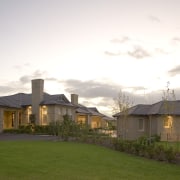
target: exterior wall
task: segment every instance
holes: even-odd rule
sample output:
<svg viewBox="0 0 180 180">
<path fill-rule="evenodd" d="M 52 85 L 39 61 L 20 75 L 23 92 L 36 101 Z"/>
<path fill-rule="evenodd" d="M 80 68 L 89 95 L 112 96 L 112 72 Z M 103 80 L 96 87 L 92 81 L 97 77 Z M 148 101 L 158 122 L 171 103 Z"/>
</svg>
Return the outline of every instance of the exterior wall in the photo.
<svg viewBox="0 0 180 180">
<path fill-rule="evenodd" d="M 131 140 L 136 139 L 140 137 L 145 135 L 149 135 L 150 127 L 150 125 L 149 118 L 145 116 L 127 116 L 125 120 L 122 116 L 117 119 L 117 136 L 123 139 L 127 139 Z M 143 130 L 139 130 L 139 119 L 143 119 L 144 123 L 144 127 Z"/>
<path fill-rule="evenodd" d="M 180 116 L 174 116 L 173 127 L 173 132 L 175 136 L 175 138 L 174 136 L 175 141 L 180 141 Z"/>
<path fill-rule="evenodd" d="M 150 135 L 155 135 L 159 134 L 158 131 L 158 124 L 157 126 L 158 123 L 157 118 L 159 117 L 155 116 L 151 116 L 149 117 L 150 125 L 150 131 L 149 135 L 152 136 Z"/>
<path fill-rule="evenodd" d="M 4 131 L 3 130 L 3 108 L 0 108 L 0 132 Z"/>
<path fill-rule="evenodd" d="M 51 105 L 47 106 L 42 106 L 41 109 L 41 123 L 42 125 L 46 125 L 52 122 L 59 121 L 63 121 L 63 116 L 67 114 L 68 115 L 74 120 L 75 118 L 75 113 L 74 115 L 75 111 L 74 108 L 69 106 L 55 105 Z M 43 114 L 44 109 L 42 108 L 46 108 L 46 121 L 45 122 L 43 118 L 45 117 Z"/>
</svg>

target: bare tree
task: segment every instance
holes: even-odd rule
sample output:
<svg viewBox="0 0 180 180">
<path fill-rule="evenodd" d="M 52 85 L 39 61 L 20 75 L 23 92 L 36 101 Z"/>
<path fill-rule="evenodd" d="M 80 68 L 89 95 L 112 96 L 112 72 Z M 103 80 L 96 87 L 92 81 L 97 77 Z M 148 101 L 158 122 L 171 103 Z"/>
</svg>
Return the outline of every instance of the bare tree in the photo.
<svg viewBox="0 0 180 180">
<path fill-rule="evenodd" d="M 133 104 L 133 103 L 128 95 L 121 90 L 120 90 L 116 98 L 114 98 L 113 114 L 114 113 L 120 113 L 120 119 L 117 120 L 117 126 L 118 136 L 124 139 L 126 139 L 128 132 L 128 117 L 127 119 L 128 114 L 128 110 Z"/>
<path fill-rule="evenodd" d="M 164 118 L 169 120 L 167 121 L 168 125 L 169 133 L 167 135 L 167 141 L 170 135 L 171 137 L 172 135 L 172 130 L 173 126 L 172 122 L 173 124 L 172 119 L 174 118 L 169 118 L 173 116 L 173 112 L 175 108 L 174 105 L 176 105 L 172 102 L 170 101 L 175 101 L 176 99 L 175 93 L 173 89 L 172 91 L 169 86 L 170 86 L 170 82 L 168 81 L 167 83 L 166 90 L 163 91 L 163 94 L 162 99 L 164 103 L 163 104 L 164 108 L 165 116 Z"/>
</svg>

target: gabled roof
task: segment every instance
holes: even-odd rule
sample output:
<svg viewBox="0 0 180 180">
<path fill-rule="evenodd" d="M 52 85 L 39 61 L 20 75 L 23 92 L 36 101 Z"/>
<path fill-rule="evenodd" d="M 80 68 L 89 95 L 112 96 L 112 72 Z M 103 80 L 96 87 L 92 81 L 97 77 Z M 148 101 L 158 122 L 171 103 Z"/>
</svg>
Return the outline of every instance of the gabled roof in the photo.
<svg viewBox="0 0 180 180">
<path fill-rule="evenodd" d="M 154 104 L 149 105 L 147 104 L 140 104 L 132 107 L 126 110 L 128 111 L 124 112 L 120 112 L 114 115 L 113 116 L 113 117 L 117 117 L 125 114 L 126 112 L 129 115 L 162 115 L 167 114 L 176 115 L 180 115 L 180 100 L 176 100 L 178 101 L 161 101 Z"/>
<path fill-rule="evenodd" d="M 13 95 L 0 97 L 0 106 L 7 107 L 16 108 L 20 108 L 24 106 L 28 106 L 32 104 L 32 94 L 18 93 Z M 46 93 L 44 93 L 43 101 L 39 104 L 42 105 L 54 105 L 59 104 L 57 105 L 73 106 L 65 96 L 64 94 L 51 95 Z"/>
</svg>

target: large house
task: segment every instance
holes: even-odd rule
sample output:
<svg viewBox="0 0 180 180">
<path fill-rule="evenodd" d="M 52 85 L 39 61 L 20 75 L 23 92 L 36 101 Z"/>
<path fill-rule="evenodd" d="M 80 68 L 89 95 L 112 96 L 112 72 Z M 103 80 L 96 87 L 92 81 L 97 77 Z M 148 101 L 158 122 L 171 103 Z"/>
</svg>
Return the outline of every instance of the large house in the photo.
<svg viewBox="0 0 180 180">
<path fill-rule="evenodd" d="M 141 136 L 145 136 L 160 135 L 162 141 L 163 140 L 180 141 L 180 101 L 178 100 L 176 101 L 161 101 L 154 104 L 146 105 L 140 104 L 132 107 L 123 112 L 120 112 L 114 115 L 113 116 L 117 118 L 117 136 L 122 138 L 125 139 L 136 139 L 140 137 Z"/>
<path fill-rule="evenodd" d="M 5 129 L 17 128 L 21 125 L 26 125 L 33 122 L 37 125 L 47 125 L 52 122 L 57 121 L 62 121 L 64 115 L 70 115 L 71 119 L 77 122 L 85 123 L 89 124 L 91 128 L 103 128 L 108 126 L 108 121 L 114 120 L 112 118 L 100 113 L 96 108 L 89 108 L 79 104 L 78 101 L 78 94 L 71 94 L 71 101 L 68 100 L 64 94 L 60 94 L 52 95 L 44 92 L 44 79 L 35 79 L 31 81 L 32 83 L 32 93 L 30 94 L 20 93 L 12 95 L 0 97 L 0 133 Z"/>
</svg>

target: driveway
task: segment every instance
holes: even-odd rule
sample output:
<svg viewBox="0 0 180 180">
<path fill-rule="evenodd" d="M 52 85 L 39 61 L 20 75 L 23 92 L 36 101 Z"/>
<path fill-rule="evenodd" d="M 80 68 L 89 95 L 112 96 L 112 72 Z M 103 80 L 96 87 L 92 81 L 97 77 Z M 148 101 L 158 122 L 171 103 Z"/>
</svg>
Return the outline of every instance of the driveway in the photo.
<svg viewBox="0 0 180 180">
<path fill-rule="evenodd" d="M 0 133 L 0 141 L 9 141 L 24 140 L 28 140 L 39 141 L 37 140 L 43 141 L 41 140 L 46 141 L 50 141 L 57 140 L 57 137 L 56 136 L 46 135 L 39 135 L 23 134 L 6 134 Z"/>
</svg>

